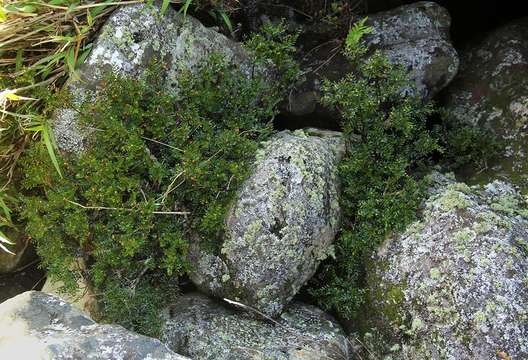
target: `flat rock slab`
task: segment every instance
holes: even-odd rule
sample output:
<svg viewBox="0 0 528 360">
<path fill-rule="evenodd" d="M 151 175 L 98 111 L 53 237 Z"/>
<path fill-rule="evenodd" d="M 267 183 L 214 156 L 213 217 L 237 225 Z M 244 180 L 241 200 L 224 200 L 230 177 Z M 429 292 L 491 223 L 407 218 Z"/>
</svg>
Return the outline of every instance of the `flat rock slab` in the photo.
<svg viewBox="0 0 528 360">
<path fill-rule="evenodd" d="M 294 360 L 349 359 L 349 345 L 342 329 L 330 316 L 313 306 L 294 303 L 274 322 L 258 320 L 251 316 L 226 307 L 200 294 L 188 294 L 179 299 L 177 304 L 165 311 L 166 322 L 162 340 L 172 349 L 195 359 L 206 360 L 263 360 L 267 359 L 282 360 Z"/>
<path fill-rule="evenodd" d="M 134 360 L 184 360 L 188 358 L 179 355 L 170 350 L 158 340 L 131 332 L 118 325 L 99 325 L 85 315 L 57 297 L 36 291 L 27 291 L 0 304 L 0 359 L 33 359 L 66 360 L 76 359 L 103 360 L 119 360 L 123 359 Z"/>
</svg>

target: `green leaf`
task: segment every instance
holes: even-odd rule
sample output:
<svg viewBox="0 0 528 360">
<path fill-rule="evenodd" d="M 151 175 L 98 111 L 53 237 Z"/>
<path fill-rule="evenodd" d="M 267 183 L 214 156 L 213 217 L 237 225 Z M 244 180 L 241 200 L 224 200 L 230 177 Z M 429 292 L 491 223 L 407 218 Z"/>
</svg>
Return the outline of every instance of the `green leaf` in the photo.
<svg viewBox="0 0 528 360">
<path fill-rule="evenodd" d="M 53 164 L 59 175 L 62 179 L 62 175 L 57 158 L 56 159 L 55 151 L 56 145 L 53 134 L 50 127 L 48 123 L 47 122 L 43 124 L 42 131 L 42 138 L 46 146 L 49 155 L 51 159 Z"/>
<path fill-rule="evenodd" d="M 93 44 L 91 43 L 84 47 L 84 48 L 81 54 L 78 58 L 77 63 L 78 66 L 83 64 L 90 53 L 91 49 Z"/>
<path fill-rule="evenodd" d="M 170 4 L 170 0 L 163 0 L 163 1 L 160 12 L 161 16 L 163 16 L 168 8 L 169 4 Z"/>
<path fill-rule="evenodd" d="M 345 42 L 345 46 L 348 50 L 353 49 L 359 45 L 359 42 L 363 36 L 372 32 L 374 28 L 364 25 L 368 18 L 369 17 L 365 17 L 354 24 L 350 29 L 347 35 L 347 37 Z"/>
<path fill-rule="evenodd" d="M 186 0 L 185 4 L 182 7 L 179 12 L 184 14 L 184 16 L 186 16 L 189 6 L 191 5 L 193 0 Z"/>
<path fill-rule="evenodd" d="M 75 72 L 76 64 L 75 54 L 75 50 L 72 46 L 68 51 L 66 56 L 65 59 L 70 75 L 70 76 Z"/>
<path fill-rule="evenodd" d="M 22 68 L 23 64 L 23 49 L 18 49 L 16 57 L 15 70 L 18 71 Z"/>
<path fill-rule="evenodd" d="M 104 11 L 108 5 L 107 4 L 112 2 L 114 0 L 106 0 L 105 2 L 98 4 L 98 6 L 88 9 L 92 17 L 94 18 Z"/>
<path fill-rule="evenodd" d="M 0 6 L 0 23 L 4 22 L 8 19 L 7 18 L 6 12 L 3 7 Z"/>
<path fill-rule="evenodd" d="M 0 207 L 2 210 L 4 214 L 4 216 L 9 222 L 13 221 L 11 219 L 11 211 L 4 201 L 2 197 L 4 196 L 2 195 L 0 195 Z"/>
<path fill-rule="evenodd" d="M 225 24 L 231 33 L 233 32 L 233 29 L 231 21 L 228 15 L 223 11 L 219 11 L 219 14 L 224 21 Z"/>
<path fill-rule="evenodd" d="M 94 22 L 92 14 L 90 10 L 88 8 L 87 11 L 87 22 L 90 27 L 93 26 L 93 22 Z"/>
</svg>

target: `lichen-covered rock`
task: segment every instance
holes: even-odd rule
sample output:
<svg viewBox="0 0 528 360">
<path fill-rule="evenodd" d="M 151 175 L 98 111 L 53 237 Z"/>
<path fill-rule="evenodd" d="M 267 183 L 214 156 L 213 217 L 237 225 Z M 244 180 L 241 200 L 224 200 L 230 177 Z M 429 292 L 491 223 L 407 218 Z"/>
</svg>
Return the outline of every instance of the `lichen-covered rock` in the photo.
<svg viewBox="0 0 528 360">
<path fill-rule="evenodd" d="M 292 360 L 349 359 L 349 345 L 342 329 L 332 318 L 316 307 L 299 303 L 292 303 L 276 322 L 256 319 L 249 314 L 236 312 L 200 294 L 188 294 L 181 297 L 176 305 L 167 309 L 165 313 L 166 320 L 162 340 L 173 350 L 195 359 L 208 360 L 245 360 L 249 359 L 258 360 L 272 359 L 277 360 Z"/>
<path fill-rule="evenodd" d="M 0 304 L 0 359 L 33 359 L 66 360 L 72 359 L 109 360 L 127 359 L 134 360 L 182 360 L 186 358 L 177 354 L 170 350 L 158 340 L 133 333 L 118 325 L 99 325 L 57 297 L 40 292 L 28 291 L 6 301 Z"/>
<path fill-rule="evenodd" d="M 403 65 L 409 72 L 410 79 L 415 82 L 418 96 L 424 98 L 431 98 L 450 83 L 455 76 L 458 70 L 459 61 L 457 53 L 450 41 L 449 31 L 451 22 L 449 13 L 444 8 L 433 2 L 422 2 L 401 6 L 392 10 L 375 14 L 369 16 L 366 24 L 373 28 L 373 32 L 365 36 L 365 43 L 372 49 L 378 49 L 394 63 Z M 338 53 L 339 48 L 334 41 L 328 41 L 307 54 L 307 65 L 315 71 L 308 71 L 306 80 L 302 85 L 298 86 L 298 90 L 290 95 L 285 109 L 289 114 L 299 116 L 313 113 L 328 118 L 335 116 L 331 111 L 318 104 L 320 97 L 322 79 L 338 80 L 353 69 L 348 63 L 346 59 Z"/>
<path fill-rule="evenodd" d="M 339 226 L 340 212 L 338 201 L 338 182 L 337 165 L 340 158 L 342 144 L 339 133 L 305 130 L 292 133 L 287 131 L 279 133 L 268 142 L 258 154 L 252 175 L 245 181 L 227 217 L 225 238 L 219 256 L 213 255 L 201 250 L 196 245 L 191 251 L 192 268 L 191 279 L 202 290 L 216 296 L 238 301 L 255 308 L 273 317 L 278 315 L 306 281 L 312 277 L 321 261 L 334 252 L 332 244 Z"/>
<path fill-rule="evenodd" d="M 193 71 L 212 53 L 222 54 L 231 63 L 240 67 L 242 71 L 249 73 L 251 68 L 248 55 L 239 44 L 230 40 L 222 34 L 207 28 L 189 15 L 185 17 L 169 7 L 165 14 L 161 17 L 159 3 L 155 1 L 153 5 L 137 4 L 122 6 L 115 10 L 101 29 L 90 54 L 78 72 L 78 79 L 71 79 L 66 86 L 76 105 L 93 99 L 105 75 L 109 72 L 124 76 L 137 78 L 143 74 L 154 60 L 160 63 L 166 88 L 170 91 L 178 92 L 178 78 L 183 71 Z M 80 152 L 84 147 L 86 130 L 80 130 L 78 125 L 76 111 L 72 109 L 63 109 L 56 112 L 53 126 L 59 149 L 69 152 Z"/>
<path fill-rule="evenodd" d="M 461 53 L 461 68 L 458 75 L 448 89 L 445 106 L 451 119 L 461 124 L 469 124 L 491 130 L 506 142 L 503 155 L 497 163 L 491 164 L 493 169 L 487 172 L 486 177 L 505 176 L 526 188 L 528 187 L 528 162 L 526 158 L 528 133 L 528 18 L 523 18 L 500 28 L 494 31 L 481 41 Z"/>
<path fill-rule="evenodd" d="M 372 334 L 378 332 L 387 336 L 394 359 L 528 359 L 528 211 L 523 201 L 510 185 L 499 180 L 482 187 L 470 187 L 434 173 L 434 185 L 431 190 L 431 197 L 426 201 L 420 221 L 413 224 L 402 234 L 389 239 L 374 256 L 368 270 L 369 306 L 364 316 Z"/>
<path fill-rule="evenodd" d="M 369 16 L 367 24 L 373 27 L 373 32 L 365 36 L 366 44 L 375 49 L 379 49 L 394 63 L 403 65 L 409 72 L 410 77 L 416 84 L 418 95 L 424 98 L 431 98 L 451 82 L 457 73 L 459 64 L 458 54 L 450 42 L 449 31 L 451 23 L 450 16 L 446 9 L 433 2 L 423 1 L 409 5 L 405 5 L 389 11 L 376 14 Z"/>
</svg>

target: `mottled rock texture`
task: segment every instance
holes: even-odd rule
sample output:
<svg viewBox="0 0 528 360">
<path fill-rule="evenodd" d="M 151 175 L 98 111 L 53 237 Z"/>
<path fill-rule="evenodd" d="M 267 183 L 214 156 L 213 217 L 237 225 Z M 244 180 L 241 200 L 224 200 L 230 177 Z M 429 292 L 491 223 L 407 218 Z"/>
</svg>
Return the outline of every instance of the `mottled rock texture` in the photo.
<svg viewBox="0 0 528 360">
<path fill-rule="evenodd" d="M 74 359 L 107 360 L 129 359 L 134 360 L 182 360 L 187 358 L 176 354 L 158 340 L 133 333 L 118 325 L 99 325 L 57 297 L 40 292 L 28 291 L 6 301 L 0 304 L 0 359 L 33 359 L 66 360 Z"/>
<path fill-rule="evenodd" d="M 333 253 L 333 241 L 339 226 L 340 212 L 338 201 L 339 186 L 337 168 L 342 150 L 341 133 L 306 130 L 292 133 L 288 131 L 279 133 L 266 143 L 257 155 L 257 160 L 252 174 L 243 185 L 227 217 L 225 238 L 220 253 L 216 256 L 201 250 L 196 246 L 191 250 L 192 270 L 191 280 L 202 290 L 215 296 L 229 298 L 253 307 L 272 317 L 279 315 L 303 284 L 313 276 L 320 261 Z"/>
<path fill-rule="evenodd" d="M 248 56 L 241 46 L 216 31 L 207 28 L 190 16 L 185 17 L 169 7 L 164 15 L 160 15 L 160 7 L 156 2 L 151 6 L 144 4 L 136 4 L 119 7 L 109 18 L 101 30 L 86 61 L 79 70 L 78 79 L 70 79 L 66 86 L 76 105 L 93 100 L 106 74 L 110 72 L 123 76 L 136 78 L 143 75 L 153 61 L 158 61 L 163 69 L 163 78 L 168 91 L 178 92 L 178 76 L 185 71 L 193 71 L 212 53 L 222 54 L 231 63 L 241 68 L 242 71 L 249 73 L 252 67 Z M 53 124 L 55 134 L 59 148 L 68 152 L 80 152 L 85 146 L 87 129 L 79 129 L 77 122 L 77 112 L 73 109 L 64 109 L 57 111 Z"/>
<path fill-rule="evenodd" d="M 451 82 L 457 73 L 459 64 L 458 54 L 450 42 L 449 33 L 451 22 L 450 16 L 446 9 L 433 2 L 422 1 L 409 5 L 404 5 L 393 10 L 368 16 L 367 24 L 373 27 L 373 32 L 365 36 L 366 43 L 372 48 L 381 50 L 393 63 L 403 65 L 409 72 L 409 76 L 415 82 L 419 97 L 431 98 Z"/>
<path fill-rule="evenodd" d="M 166 321 L 162 340 L 172 349 L 195 359 L 209 360 L 240 360 L 245 359 L 262 360 L 266 359 L 283 360 L 349 359 L 349 345 L 342 329 L 331 317 L 315 307 L 295 302 L 291 304 L 276 322 L 255 319 L 248 314 L 238 313 L 200 294 L 187 294 L 180 299 L 176 305 L 166 311 Z"/>
<path fill-rule="evenodd" d="M 364 313 L 367 323 L 387 336 L 393 349 L 400 349 L 393 354 L 393 359 L 528 359 L 528 211 L 523 201 L 509 184 L 497 181 L 482 187 L 471 187 L 434 173 L 430 199 L 426 201 L 420 221 L 413 224 L 402 234 L 389 239 L 373 257 L 368 273 L 369 295 L 369 311 Z"/>
<path fill-rule="evenodd" d="M 392 10 L 370 15 L 366 24 L 373 27 L 373 32 L 365 37 L 365 43 L 372 49 L 378 49 L 394 63 L 403 65 L 409 72 L 410 79 L 416 84 L 417 94 L 423 98 L 431 98 L 451 82 L 457 73 L 459 62 L 457 53 L 450 41 L 449 32 L 451 22 L 449 13 L 444 8 L 433 2 L 420 2 L 409 5 L 401 6 Z M 336 117 L 327 109 L 323 109 L 319 103 L 322 79 L 338 80 L 345 74 L 353 70 L 344 57 L 338 53 L 340 46 L 334 41 L 327 42 L 307 54 L 308 62 L 313 71 L 308 71 L 306 80 L 295 92 L 290 95 L 286 109 L 290 114 L 299 116 L 314 113 L 324 117 Z"/>
<path fill-rule="evenodd" d="M 499 161 L 493 165 L 493 170 L 486 172 L 486 177 L 506 176 L 528 189 L 528 165 L 526 157 L 527 146 L 528 118 L 528 17 L 506 25 L 492 32 L 481 41 L 461 52 L 461 68 L 458 75 L 449 88 L 445 105 L 450 118 L 460 123 L 473 125 L 491 130 L 506 142 L 503 155 Z"/>
</svg>

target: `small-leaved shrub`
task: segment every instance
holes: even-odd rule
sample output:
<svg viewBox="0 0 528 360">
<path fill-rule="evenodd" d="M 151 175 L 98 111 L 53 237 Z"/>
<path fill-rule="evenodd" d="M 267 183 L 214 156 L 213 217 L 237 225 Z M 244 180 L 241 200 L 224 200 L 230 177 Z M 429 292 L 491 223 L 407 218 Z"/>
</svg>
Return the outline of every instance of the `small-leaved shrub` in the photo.
<svg viewBox="0 0 528 360">
<path fill-rule="evenodd" d="M 79 111 L 81 125 L 90 130 L 89 149 L 78 156 L 68 156 L 62 159 L 63 180 L 55 172 L 43 145 L 36 145 L 22 158 L 23 176 L 20 183 L 25 196 L 22 216 L 27 220 L 27 231 L 31 235 L 50 278 L 64 282 L 64 290 L 75 292 L 77 279 L 83 278 L 92 283 L 102 308 L 102 318 L 145 334 L 157 335 L 159 310 L 177 289 L 177 278 L 190 269 L 186 256 L 190 241 L 199 237 L 209 245 L 210 251 L 216 251 L 221 242 L 224 228 L 224 217 L 237 189 L 248 175 L 259 143 L 272 133 L 271 121 L 277 105 L 291 82 L 269 81 L 264 73 L 256 70 L 250 77 L 218 55 L 211 55 L 196 74 L 181 74 L 178 94 L 170 94 L 161 85 L 156 65 L 140 80 L 118 78 L 110 75 L 94 103 L 84 105 Z M 252 38 L 249 42 L 257 64 L 275 65 L 291 81 L 296 75 L 289 58 L 295 38 L 282 36 L 280 30 L 271 35 Z M 72 271 L 71 266 L 79 257 L 88 265 L 85 270 Z M 287 45 L 273 43 L 277 37 L 288 40 Z"/>
<path fill-rule="evenodd" d="M 341 233 L 336 242 L 336 259 L 322 266 L 319 274 L 312 283 L 311 291 L 322 307 L 335 310 L 344 318 L 353 318 L 363 301 L 366 290 L 363 283 L 365 262 L 373 249 L 392 233 L 401 230 L 413 220 L 425 190 L 424 181 L 411 175 L 432 152 L 438 149 L 438 143 L 426 128 L 426 120 L 433 110 L 432 106 L 411 95 L 412 86 L 405 71 L 400 67 L 389 63 L 388 59 L 378 52 L 367 54 L 367 49 L 361 42 L 362 35 L 371 31 L 362 21 L 352 28 L 345 44 L 345 54 L 357 69 L 337 82 L 325 81 L 323 91 L 323 103 L 340 111 L 346 146 L 346 153 L 339 167 L 342 184 L 342 199 L 343 221 Z"/>
</svg>

